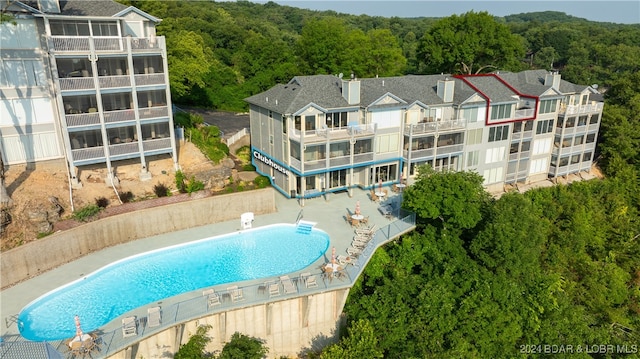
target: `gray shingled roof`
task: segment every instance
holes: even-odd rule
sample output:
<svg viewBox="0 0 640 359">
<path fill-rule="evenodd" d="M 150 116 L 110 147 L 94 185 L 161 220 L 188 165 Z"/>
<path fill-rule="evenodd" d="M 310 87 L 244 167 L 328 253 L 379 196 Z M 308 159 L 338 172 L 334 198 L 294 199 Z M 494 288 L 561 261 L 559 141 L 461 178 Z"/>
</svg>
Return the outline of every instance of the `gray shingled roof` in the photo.
<svg viewBox="0 0 640 359">
<path fill-rule="evenodd" d="M 549 89 L 549 86 L 544 86 L 544 80 L 545 76 L 548 72 L 544 70 L 530 70 L 517 73 L 508 72 L 504 73 L 503 72 L 497 73 L 497 75 L 522 94 L 535 96 L 539 96 Z"/>
<path fill-rule="evenodd" d="M 112 16 L 123 10 L 128 8 L 128 6 L 118 3 L 112 0 L 60 0 L 59 3 L 61 12 L 60 15 L 87 16 Z M 23 0 L 21 2 L 35 9 L 39 9 L 39 7 L 36 0 Z"/>
<path fill-rule="evenodd" d="M 18 341 L 5 341 L 0 344 L 0 357 L 4 359 L 62 359 L 65 357 L 52 346 L 46 342 Z"/>
<path fill-rule="evenodd" d="M 511 89 L 494 76 L 466 76 L 465 79 L 480 91 L 491 99 L 491 102 L 497 103 L 518 101 L 513 97 L 518 95 Z"/>
</svg>

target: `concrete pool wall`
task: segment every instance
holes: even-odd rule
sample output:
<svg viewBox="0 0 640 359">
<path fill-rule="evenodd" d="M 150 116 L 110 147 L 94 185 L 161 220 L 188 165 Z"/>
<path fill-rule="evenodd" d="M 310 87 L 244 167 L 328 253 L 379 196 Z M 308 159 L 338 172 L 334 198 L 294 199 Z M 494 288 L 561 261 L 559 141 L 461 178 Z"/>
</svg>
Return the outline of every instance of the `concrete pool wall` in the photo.
<svg viewBox="0 0 640 359">
<path fill-rule="evenodd" d="M 258 190 L 189 200 L 184 202 L 144 209 L 112 216 L 88 223 L 65 231 L 61 231 L 2 253 L 2 260 L 0 264 L 0 288 L 5 288 L 88 254 L 108 247 L 151 236 L 236 219 L 240 220 L 240 215 L 245 212 L 252 212 L 257 215 L 276 212 L 275 198 L 276 192 L 271 188 Z"/>
<path fill-rule="evenodd" d="M 265 344 L 269 349 L 268 358 L 274 358 L 282 356 L 295 357 L 303 350 L 321 348 L 336 341 L 338 337 L 338 328 L 343 322 L 341 314 L 350 288 L 344 288 L 311 295 L 305 295 L 280 301 L 261 304 L 214 314 L 178 325 L 146 338 L 115 354 L 108 356 L 108 359 L 161 358 L 173 357 L 181 345 L 187 343 L 200 325 L 211 325 L 206 335 L 212 339 L 206 347 L 206 351 L 211 352 L 219 351 L 235 332 L 265 340 Z"/>
</svg>

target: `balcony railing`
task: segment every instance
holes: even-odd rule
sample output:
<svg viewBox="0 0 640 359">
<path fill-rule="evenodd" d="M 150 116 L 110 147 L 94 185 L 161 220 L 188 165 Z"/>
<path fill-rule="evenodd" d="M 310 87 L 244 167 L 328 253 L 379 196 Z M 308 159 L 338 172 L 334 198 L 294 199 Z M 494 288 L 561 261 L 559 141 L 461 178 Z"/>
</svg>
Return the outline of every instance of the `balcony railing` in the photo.
<svg viewBox="0 0 640 359">
<path fill-rule="evenodd" d="M 95 52 L 125 52 L 130 47 L 132 52 L 145 52 L 151 50 L 156 51 L 164 48 L 164 37 L 160 36 L 152 38 L 110 37 L 56 36 L 50 36 L 50 48 L 56 52 L 86 52 L 91 51 L 92 45 Z"/>
<path fill-rule="evenodd" d="M 73 161 L 83 161 L 96 159 L 105 157 L 104 150 L 104 146 L 95 146 L 97 147 L 92 147 L 72 150 Z"/>
<path fill-rule="evenodd" d="M 583 113 L 598 112 L 602 111 L 603 107 L 603 103 L 599 102 L 598 103 L 585 105 L 561 105 L 559 112 L 559 114 L 569 115 L 573 115 Z"/>
<path fill-rule="evenodd" d="M 96 111 L 92 113 L 71 114 L 65 115 L 67 127 L 87 126 L 100 124 L 100 120 L 99 115 Z"/>
<path fill-rule="evenodd" d="M 135 75 L 135 81 L 137 86 L 155 85 L 164 84 L 165 84 L 165 77 L 163 73 L 159 73 L 155 74 L 145 74 Z"/>
<path fill-rule="evenodd" d="M 376 125 L 374 124 L 358 124 L 356 125 L 352 125 L 340 127 L 328 127 L 319 129 L 303 131 L 296 129 L 290 129 L 290 138 L 299 141 L 301 136 L 303 135 L 306 143 L 327 141 L 327 137 L 331 140 L 347 139 L 353 137 L 365 137 L 375 135 Z"/>
<path fill-rule="evenodd" d="M 139 152 L 138 142 L 137 141 L 135 142 L 126 143 L 122 144 L 118 144 L 110 145 L 109 147 L 109 151 L 111 156 L 125 155 L 126 154 L 135 153 Z"/>
<path fill-rule="evenodd" d="M 167 117 L 168 115 L 168 107 L 166 106 L 159 106 L 157 107 L 139 108 L 139 113 L 140 119 L 146 119 L 163 117 Z"/>
<path fill-rule="evenodd" d="M 95 85 L 93 77 L 73 77 L 69 78 L 59 78 L 60 89 L 63 91 L 72 90 L 81 90 L 94 89 Z"/>
<path fill-rule="evenodd" d="M 135 120 L 135 114 L 134 110 L 130 109 L 125 110 L 107 111 L 104 112 L 104 117 L 105 123 L 112 123 L 117 122 L 130 121 Z"/>
<path fill-rule="evenodd" d="M 161 138 L 159 139 L 147 140 L 143 141 L 143 149 L 145 152 L 150 151 L 162 150 L 163 149 L 171 148 L 171 139 L 169 138 Z"/>
<path fill-rule="evenodd" d="M 126 75 L 118 75 L 116 76 L 101 76 L 97 79 L 99 79 L 99 84 L 101 88 L 106 88 L 127 87 L 131 86 L 130 76 Z"/>
<path fill-rule="evenodd" d="M 532 118 L 534 115 L 534 109 L 520 109 L 515 111 L 515 119 Z"/>
<path fill-rule="evenodd" d="M 405 127 L 405 132 L 415 134 L 452 131 L 464 129 L 466 126 L 466 119 L 457 119 L 455 120 L 440 121 L 430 122 L 423 122 L 413 125 L 409 125 Z"/>
</svg>

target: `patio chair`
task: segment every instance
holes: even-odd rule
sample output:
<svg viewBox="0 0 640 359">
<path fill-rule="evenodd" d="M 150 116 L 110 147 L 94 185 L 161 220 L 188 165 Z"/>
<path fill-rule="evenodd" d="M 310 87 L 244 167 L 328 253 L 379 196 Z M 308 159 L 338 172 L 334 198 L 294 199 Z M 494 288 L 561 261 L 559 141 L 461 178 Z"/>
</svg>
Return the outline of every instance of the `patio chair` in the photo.
<svg viewBox="0 0 640 359">
<path fill-rule="evenodd" d="M 137 335 L 137 320 L 135 316 L 130 316 L 122 319 L 122 328 L 123 338 L 124 338 Z"/>
<path fill-rule="evenodd" d="M 203 291 L 203 296 L 207 297 L 207 308 L 209 309 L 213 307 L 221 304 L 221 302 L 219 294 L 214 291 L 215 290 L 211 288 Z"/>
<path fill-rule="evenodd" d="M 155 327 L 160 326 L 161 322 L 161 308 L 160 306 L 156 306 L 154 307 L 148 308 L 147 326 L 150 327 Z"/>
<path fill-rule="evenodd" d="M 374 202 L 378 202 L 379 199 L 377 195 L 376 195 L 374 190 L 372 188 L 370 191 L 370 196 L 372 201 Z"/>
<path fill-rule="evenodd" d="M 79 341 L 71 341 L 69 344 L 70 350 L 73 357 L 79 357 L 80 355 L 84 355 L 85 351 L 85 349 L 83 345 L 83 342 Z"/>
<path fill-rule="evenodd" d="M 311 275 L 311 273 L 307 272 L 303 273 L 301 273 L 300 278 L 303 283 L 304 283 L 306 288 L 313 288 L 318 286 L 315 275 Z"/>
<path fill-rule="evenodd" d="M 270 283 L 268 287 L 269 289 L 269 296 L 272 297 L 279 296 L 280 294 L 280 287 L 278 283 Z"/>
<path fill-rule="evenodd" d="M 375 223 L 369 227 L 361 228 L 356 229 L 355 231 L 356 235 L 363 236 L 373 236 L 375 233 L 377 229 L 377 225 Z"/>
<path fill-rule="evenodd" d="M 378 208 L 381 214 L 382 214 L 388 219 L 390 219 L 392 215 L 392 210 L 390 206 L 388 205 L 384 205 L 386 206 L 381 206 Z"/>
<path fill-rule="evenodd" d="M 366 247 L 367 243 L 357 241 L 353 240 L 351 246 L 358 250 L 362 251 Z"/>
<path fill-rule="evenodd" d="M 233 302 L 240 301 L 244 300 L 243 294 L 243 290 L 237 286 L 232 286 L 227 288 L 231 296 L 231 298 Z"/>
<path fill-rule="evenodd" d="M 354 257 L 358 257 L 361 253 L 362 255 L 362 250 L 356 248 L 350 247 L 346 250 L 349 255 L 349 256 Z"/>
<path fill-rule="evenodd" d="M 365 245 L 370 241 L 371 237 L 367 235 L 355 235 L 353 239 L 356 243 L 357 242 L 361 243 Z"/>
<path fill-rule="evenodd" d="M 297 291 L 293 282 L 293 281 L 286 275 L 280 277 L 280 281 L 282 282 L 284 290 L 285 293 L 288 294 L 297 292 Z"/>
<path fill-rule="evenodd" d="M 350 257 L 346 257 L 342 255 L 338 255 L 337 258 L 338 261 L 340 265 L 345 266 L 348 264 L 353 264 L 352 260 Z"/>
</svg>

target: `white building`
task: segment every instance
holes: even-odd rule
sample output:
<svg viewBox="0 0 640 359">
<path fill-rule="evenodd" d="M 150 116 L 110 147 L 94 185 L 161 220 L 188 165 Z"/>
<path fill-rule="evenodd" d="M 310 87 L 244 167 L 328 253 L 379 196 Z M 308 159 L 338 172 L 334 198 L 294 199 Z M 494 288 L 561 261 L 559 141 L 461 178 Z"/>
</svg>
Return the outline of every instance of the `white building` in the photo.
<svg viewBox="0 0 640 359">
<path fill-rule="evenodd" d="M 559 74 L 540 70 L 515 73 L 498 73 L 482 75 L 413 75 L 387 78 L 347 79 L 330 75 L 299 76 L 259 94 L 249 97 L 253 162 L 260 173 L 270 177 L 275 188 L 288 197 L 308 198 L 326 193 L 348 190 L 353 187 L 371 188 L 382 182 L 387 185 L 405 180 L 412 182 L 419 165 L 427 164 L 437 170 L 464 170 L 475 171 L 483 176 L 486 188 L 491 191 L 502 190 L 505 184 L 536 182 L 545 179 L 590 170 L 603 107 L 603 98 L 595 89 L 570 83 L 561 79 Z"/>
<path fill-rule="evenodd" d="M 70 169 L 72 183 L 77 184 L 77 166 L 104 163 L 109 173 L 107 180 L 114 180 L 112 162 L 125 159 L 140 159 L 141 176 L 148 176 L 146 157 L 161 154 L 171 154 L 176 168 L 177 164 L 165 42 L 164 37 L 156 36 L 155 26 L 160 20 L 134 7 L 129 7 L 110 0 L 79 1 L 79 0 L 3 1 L 1 5 L 15 20 L 0 23 L 0 116 L 1 154 L 6 164 L 32 163 L 44 160 L 65 158 Z"/>
</svg>

